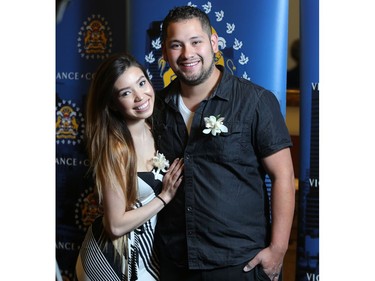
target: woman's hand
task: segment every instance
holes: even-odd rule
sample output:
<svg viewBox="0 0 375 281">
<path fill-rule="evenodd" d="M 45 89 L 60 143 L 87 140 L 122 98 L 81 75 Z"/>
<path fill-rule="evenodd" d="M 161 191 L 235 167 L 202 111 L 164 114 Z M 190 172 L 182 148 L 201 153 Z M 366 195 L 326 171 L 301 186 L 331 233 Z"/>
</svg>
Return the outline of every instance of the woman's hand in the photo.
<svg viewBox="0 0 375 281">
<path fill-rule="evenodd" d="M 161 193 L 158 195 L 168 204 L 176 194 L 178 188 L 182 181 L 182 173 L 184 165 L 183 163 L 183 159 L 180 159 L 176 158 L 170 166 L 167 172 L 164 176 L 163 179 L 163 185 Z"/>
</svg>

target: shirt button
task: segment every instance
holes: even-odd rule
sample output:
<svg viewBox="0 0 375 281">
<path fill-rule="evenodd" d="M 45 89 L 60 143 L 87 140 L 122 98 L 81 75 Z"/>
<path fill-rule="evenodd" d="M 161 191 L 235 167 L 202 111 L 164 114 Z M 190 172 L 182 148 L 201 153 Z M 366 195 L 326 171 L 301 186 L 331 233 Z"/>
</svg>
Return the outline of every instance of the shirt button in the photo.
<svg viewBox="0 0 375 281">
<path fill-rule="evenodd" d="M 188 206 L 190 207 L 187 207 L 187 211 L 190 212 L 192 211 L 192 207 Z"/>
<path fill-rule="evenodd" d="M 188 154 L 186 154 L 185 157 L 186 160 L 189 160 L 190 159 L 190 155 Z"/>
</svg>

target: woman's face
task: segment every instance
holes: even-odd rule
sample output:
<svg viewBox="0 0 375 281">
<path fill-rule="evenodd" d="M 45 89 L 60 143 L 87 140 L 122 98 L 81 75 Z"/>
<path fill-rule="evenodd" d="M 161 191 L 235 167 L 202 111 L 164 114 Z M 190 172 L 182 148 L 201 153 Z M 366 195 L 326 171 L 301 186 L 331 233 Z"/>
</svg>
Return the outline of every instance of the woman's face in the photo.
<svg viewBox="0 0 375 281">
<path fill-rule="evenodd" d="M 136 121 L 150 117 L 153 111 L 155 94 L 152 86 L 140 68 L 132 66 L 125 71 L 117 80 L 114 85 L 117 90 L 117 93 L 114 98 L 115 104 L 116 109 L 120 111 L 128 123 L 134 121 Z"/>
</svg>

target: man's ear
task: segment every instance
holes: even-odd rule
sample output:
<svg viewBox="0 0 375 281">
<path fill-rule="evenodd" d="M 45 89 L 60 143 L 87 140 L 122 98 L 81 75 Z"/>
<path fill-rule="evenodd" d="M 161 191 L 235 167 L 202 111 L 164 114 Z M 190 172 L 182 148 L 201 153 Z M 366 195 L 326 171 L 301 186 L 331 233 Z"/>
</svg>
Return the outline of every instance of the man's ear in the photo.
<svg viewBox="0 0 375 281">
<path fill-rule="evenodd" d="M 217 53 L 219 51 L 218 42 L 218 37 L 217 33 L 212 33 L 211 36 L 211 43 L 214 53 Z"/>
</svg>

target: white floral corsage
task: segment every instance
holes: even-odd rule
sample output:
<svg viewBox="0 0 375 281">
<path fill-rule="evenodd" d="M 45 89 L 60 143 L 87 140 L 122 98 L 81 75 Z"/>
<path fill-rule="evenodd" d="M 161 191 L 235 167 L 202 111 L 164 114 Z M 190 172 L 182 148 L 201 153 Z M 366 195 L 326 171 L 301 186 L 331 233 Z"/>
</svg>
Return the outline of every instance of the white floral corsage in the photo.
<svg viewBox="0 0 375 281">
<path fill-rule="evenodd" d="M 206 129 L 203 130 L 204 135 L 205 134 L 209 134 L 210 133 L 214 136 L 223 132 L 225 133 L 228 132 L 228 128 L 224 125 L 223 126 L 224 117 L 220 117 L 220 115 L 216 116 L 218 117 L 213 116 L 207 117 L 204 118 Z"/>
<path fill-rule="evenodd" d="M 154 170 L 152 171 L 154 175 L 154 178 L 159 180 L 162 181 L 163 177 L 164 176 L 159 173 L 162 172 L 166 172 L 170 165 L 168 160 L 165 158 L 164 154 L 160 153 L 157 150 L 156 154 L 157 155 L 153 157 L 153 165 L 156 169 L 156 171 Z"/>
</svg>

